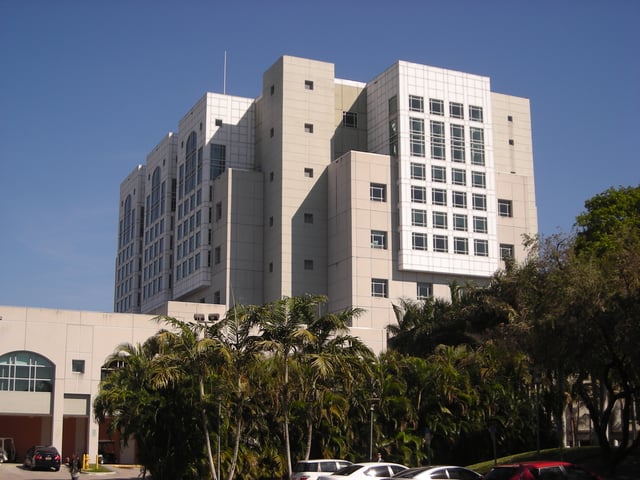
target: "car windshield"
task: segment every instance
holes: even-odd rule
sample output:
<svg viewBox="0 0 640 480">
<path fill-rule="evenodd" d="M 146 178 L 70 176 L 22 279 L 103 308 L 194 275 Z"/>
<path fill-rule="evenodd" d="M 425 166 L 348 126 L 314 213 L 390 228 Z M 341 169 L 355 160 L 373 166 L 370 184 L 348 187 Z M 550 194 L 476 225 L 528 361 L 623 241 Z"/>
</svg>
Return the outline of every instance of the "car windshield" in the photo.
<svg viewBox="0 0 640 480">
<path fill-rule="evenodd" d="M 294 472 L 315 471 L 317 471 L 317 465 L 310 462 L 298 462 L 294 468 Z"/>
<path fill-rule="evenodd" d="M 349 465 L 351 466 L 344 467 L 336 471 L 333 475 L 347 476 L 360 469 L 363 468 L 363 465 Z"/>
</svg>

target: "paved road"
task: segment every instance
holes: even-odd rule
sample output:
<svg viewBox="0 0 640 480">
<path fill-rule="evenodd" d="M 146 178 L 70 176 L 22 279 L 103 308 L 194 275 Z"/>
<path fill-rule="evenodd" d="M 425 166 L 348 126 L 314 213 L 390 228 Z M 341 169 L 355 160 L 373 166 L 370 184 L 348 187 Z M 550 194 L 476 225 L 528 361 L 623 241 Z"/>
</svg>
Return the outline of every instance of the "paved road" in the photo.
<svg viewBox="0 0 640 480">
<path fill-rule="evenodd" d="M 22 465 L 11 463 L 4 463 L 0 465 L 0 480 L 56 480 L 63 479 L 70 480 L 70 474 L 64 464 L 59 472 L 49 471 L 31 471 L 23 468 Z M 81 474 L 81 480 L 141 480 L 139 467 L 114 467 L 110 465 L 106 467 L 114 471 L 107 473 L 85 474 Z M 150 480 L 148 474 L 146 479 Z"/>
</svg>

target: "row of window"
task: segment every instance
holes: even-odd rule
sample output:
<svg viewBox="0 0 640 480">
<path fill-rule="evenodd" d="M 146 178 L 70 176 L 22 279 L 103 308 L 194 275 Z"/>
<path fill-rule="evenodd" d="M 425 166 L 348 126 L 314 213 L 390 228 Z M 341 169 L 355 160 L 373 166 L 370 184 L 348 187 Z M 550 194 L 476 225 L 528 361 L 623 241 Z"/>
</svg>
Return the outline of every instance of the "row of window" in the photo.
<svg viewBox="0 0 640 480">
<path fill-rule="evenodd" d="M 410 155 L 417 157 L 425 157 L 426 151 L 425 130 L 424 119 L 411 117 L 409 123 Z M 453 162 L 466 163 L 466 142 L 465 129 L 464 125 L 451 124 L 449 128 L 450 148 L 450 157 Z M 441 160 L 446 160 L 446 145 L 445 126 L 444 122 L 431 120 L 430 125 L 430 151 L 432 159 Z M 471 164 L 482 166 L 485 164 L 484 129 L 476 127 L 469 127 L 469 141 Z"/>
<path fill-rule="evenodd" d="M 450 168 L 450 177 L 452 185 L 468 186 L 467 170 L 456 168 Z M 448 178 L 446 166 L 432 165 L 430 178 L 432 182 L 439 183 L 447 183 Z M 427 180 L 426 169 L 426 164 L 413 162 L 410 165 L 411 178 L 414 180 Z M 483 171 L 476 171 L 472 170 L 469 176 L 471 180 L 471 186 L 478 188 L 486 188 L 486 173 Z"/>
<path fill-rule="evenodd" d="M 444 116 L 445 114 L 444 101 L 439 99 L 429 98 L 429 113 L 433 115 Z M 415 112 L 424 113 L 424 97 L 416 95 L 409 95 L 409 110 Z M 449 102 L 449 115 L 451 118 L 464 119 L 464 106 L 462 103 L 454 102 Z M 480 106 L 468 105 L 468 115 L 470 120 L 479 122 L 483 122 L 483 108 Z"/>
<path fill-rule="evenodd" d="M 379 278 L 371 278 L 371 296 L 376 297 L 389 298 L 388 280 Z M 433 296 L 433 284 L 425 282 L 416 282 L 416 296 L 417 300 L 425 300 Z"/>
<path fill-rule="evenodd" d="M 448 193 L 446 189 L 431 188 L 431 205 L 448 206 Z M 427 204 L 427 191 L 426 187 L 420 186 L 411 186 L 411 202 L 418 203 Z M 487 211 L 487 195 L 478 193 L 471 193 L 471 205 L 474 210 L 483 211 Z M 451 191 L 451 205 L 456 208 L 467 208 L 467 192 L 457 191 Z"/>
</svg>

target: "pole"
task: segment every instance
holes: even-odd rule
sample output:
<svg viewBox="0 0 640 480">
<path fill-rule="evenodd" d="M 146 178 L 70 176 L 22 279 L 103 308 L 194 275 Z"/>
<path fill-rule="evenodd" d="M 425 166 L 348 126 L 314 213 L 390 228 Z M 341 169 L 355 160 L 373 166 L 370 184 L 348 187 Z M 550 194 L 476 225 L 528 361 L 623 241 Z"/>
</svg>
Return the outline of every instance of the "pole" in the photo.
<svg viewBox="0 0 640 480">
<path fill-rule="evenodd" d="M 217 480 L 221 480 L 221 464 L 220 466 L 221 458 L 221 402 L 219 399 L 218 404 L 218 432 L 217 453 Z"/>
<path fill-rule="evenodd" d="M 374 405 L 375 404 L 371 403 L 370 408 L 370 437 L 369 460 L 373 462 L 373 433 L 374 411 Z"/>
</svg>

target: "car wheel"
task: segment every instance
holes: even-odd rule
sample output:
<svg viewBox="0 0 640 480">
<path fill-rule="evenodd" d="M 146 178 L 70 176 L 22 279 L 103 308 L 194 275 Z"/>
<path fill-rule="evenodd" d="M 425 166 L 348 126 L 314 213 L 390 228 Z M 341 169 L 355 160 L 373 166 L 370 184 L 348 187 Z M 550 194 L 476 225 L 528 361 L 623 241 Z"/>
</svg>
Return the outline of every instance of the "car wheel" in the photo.
<svg viewBox="0 0 640 480">
<path fill-rule="evenodd" d="M 55 470 L 56 472 L 60 470 L 60 466 L 56 466 L 58 467 L 55 467 Z"/>
</svg>

